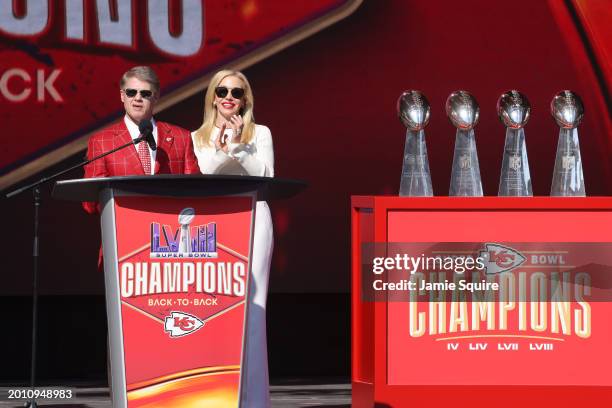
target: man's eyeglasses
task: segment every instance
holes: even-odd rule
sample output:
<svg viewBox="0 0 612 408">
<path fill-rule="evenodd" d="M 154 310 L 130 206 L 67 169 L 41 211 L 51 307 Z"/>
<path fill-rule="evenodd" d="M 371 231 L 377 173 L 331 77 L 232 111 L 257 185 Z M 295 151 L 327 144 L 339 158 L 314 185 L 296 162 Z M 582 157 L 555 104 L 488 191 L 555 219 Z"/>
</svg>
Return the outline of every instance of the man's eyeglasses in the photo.
<svg viewBox="0 0 612 408">
<path fill-rule="evenodd" d="M 132 98 L 136 96 L 138 92 L 139 94 L 140 92 L 140 96 L 145 99 L 148 99 L 152 97 L 153 93 L 151 90 L 142 90 L 130 89 L 128 88 L 123 91 L 128 98 Z"/>
<path fill-rule="evenodd" d="M 226 97 L 227 96 L 230 89 L 226 87 L 222 86 L 215 88 L 215 93 L 217 97 L 222 98 Z M 239 99 L 243 97 L 244 95 L 244 89 L 242 88 L 232 88 L 231 90 L 231 94 L 233 98 Z"/>
</svg>

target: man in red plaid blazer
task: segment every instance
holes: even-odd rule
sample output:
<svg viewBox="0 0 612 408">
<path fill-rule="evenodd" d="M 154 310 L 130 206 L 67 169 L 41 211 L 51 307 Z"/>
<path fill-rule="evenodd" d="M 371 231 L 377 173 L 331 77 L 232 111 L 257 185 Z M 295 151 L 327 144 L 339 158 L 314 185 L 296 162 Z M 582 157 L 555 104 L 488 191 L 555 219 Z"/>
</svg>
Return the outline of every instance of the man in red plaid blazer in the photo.
<svg viewBox="0 0 612 408">
<path fill-rule="evenodd" d="M 128 70 L 121 79 L 120 84 L 121 99 L 125 109 L 125 116 L 118 122 L 93 135 L 89 140 L 87 156 L 90 159 L 127 143 L 140 136 L 138 126 L 142 120 L 149 119 L 153 125 L 153 133 L 157 146 L 157 150 L 151 150 L 145 141 L 125 148 L 86 165 L 84 178 L 153 174 L 183 174 L 200 173 L 189 132 L 179 127 L 162 122 L 155 121 L 152 117 L 155 104 L 159 97 L 159 81 L 156 74 L 150 67 L 140 66 Z M 86 202 L 82 204 L 86 211 L 92 213 L 98 212 L 97 202 Z"/>
</svg>

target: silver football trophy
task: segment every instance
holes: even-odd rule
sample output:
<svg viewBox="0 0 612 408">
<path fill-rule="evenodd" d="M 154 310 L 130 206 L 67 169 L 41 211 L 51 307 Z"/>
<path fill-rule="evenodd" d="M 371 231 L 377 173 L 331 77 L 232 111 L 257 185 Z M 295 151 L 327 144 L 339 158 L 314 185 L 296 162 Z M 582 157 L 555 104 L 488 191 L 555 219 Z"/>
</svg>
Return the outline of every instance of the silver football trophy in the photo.
<svg viewBox="0 0 612 408">
<path fill-rule="evenodd" d="M 573 92 L 568 90 L 564 90 L 555 95 L 551 103 L 551 112 L 560 129 L 555 162 L 553 177 L 550 196 L 586 196 L 583 174 L 578 134 L 577 128 L 582 120 L 584 113 L 584 108 L 581 98 Z"/>
<path fill-rule="evenodd" d="M 425 97 L 420 91 L 412 90 L 403 92 L 398 100 L 397 105 L 398 114 L 401 121 L 407 128 L 399 196 L 433 196 L 432 184 L 428 160 L 424 128 L 428 123 L 430 116 L 430 107 L 429 103 Z"/>
<path fill-rule="evenodd" d="M 501 95 L 497 102 L 497 112 L 501 121 L 506 127 L 506 131 L 505 144 L 498 193 L 499 196 L 533 196 L 532 186 L 529 167 L 526 147 L 524 127 L 529 119 L 530 115 L 530 104 L 526 96 L 515 90 L 511 90 Z"/>
<path fill-rule="evenodd" d="M 449 196 L 483 196 L 483 192 L 476 146 L 474 128 L 478 121 L 479 117 L 479 105 L 473 96 L 469 93 L 465 91 L 457 91 L 452 93 L 447 99 L 446 104 L 446 113 L 452 123 L 457 129 L 456 133 L 455 146 L 449 192 Z"/>
<path fill-rule="evenodd" d="M 190 233 L 190 224 L 193 220 L 195 216 L 195 212 L 194 208 L 187 207 L 182 210 L 178 216 L 178 220 L 181 228 L 180 231 L 178 253 L 181 254 L 187 254 L 192 252 L 191 238 Z"/>
</svg>

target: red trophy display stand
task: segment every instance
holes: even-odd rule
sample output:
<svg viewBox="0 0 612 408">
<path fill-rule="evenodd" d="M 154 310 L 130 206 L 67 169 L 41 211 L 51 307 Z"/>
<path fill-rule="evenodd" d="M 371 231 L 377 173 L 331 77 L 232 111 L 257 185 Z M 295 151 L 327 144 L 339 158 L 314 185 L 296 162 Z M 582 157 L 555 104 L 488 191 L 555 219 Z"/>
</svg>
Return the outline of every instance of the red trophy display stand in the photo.
<svg viewBox="0 0 612 408">
<path fill-rule="evenodd" d="M 114 407 L 145 407 L 153 406 L 182 407 L 238 407 L 242 380 L 248 301 L 256 201 L 291 197 L 305 186 L 301 182 L 258 177 L 157 175 L 71 180 L 57 182 L 53 192 L 55 198 L 82 201 L 96 201 L 100 204 L 113 402 Z"/>
<path fill-rule="evenodd" d="M 609 259 L 612 240 L 612 198 L 556 198 L 548 197 L 514 198 L 491 197 L 475 198 L 441 197 L 421 198 L 370 196 L 353 196 L 352 201 L 352 406 L 358 408 L 424 406 L 514 407 L 575 406 L 612 407 L 612 298 L 606 298 L 612 281 Z M 443 310 L 423 302 L 391 301 L 387 292 L 375 301 L 364 297 L 364 284 L 368 284 L 370 271 L 362 256 L 369 244 L 391 247 L 392 243 L 404 243 L 405 247 L 422 243 L 436 243 L 440 246 L 485 242 L 517 243 L 518 247 L 551 248 L 548 252 L 525 251 L 524 276 L 548 267 L 545 262 L 564 263 L 570 252 L 558 249 L 580 246 L 599 249 L 604 264 L 592 263 L 585 266 L 596 271 L 584 302 L 542 302 L 518 301 L 502 310 L 496 301 L 490 328 L 483 319 L 474 331 L 474 315 L 462 322 L 456 313 L 463 306 L 449 298 L 442 303 Z M 558 326 L 559 308 L 567 306 L 567 325 Z M 557 269 L 568 270 L 584 263 L 556 265 Z M 524 289 L 516 278 L 518 292 Z M 527 281 L 528 291 L 536 291 Z"/>
</svg>

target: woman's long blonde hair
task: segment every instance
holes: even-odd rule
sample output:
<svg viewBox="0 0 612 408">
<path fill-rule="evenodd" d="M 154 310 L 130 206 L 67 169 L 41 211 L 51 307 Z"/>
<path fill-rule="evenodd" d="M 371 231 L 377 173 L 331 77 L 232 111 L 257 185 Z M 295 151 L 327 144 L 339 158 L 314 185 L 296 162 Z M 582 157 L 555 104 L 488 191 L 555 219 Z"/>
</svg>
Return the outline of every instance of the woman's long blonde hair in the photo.
<svg viewBox="0 0 612 408">
<path fill-rule="evenodd" d="M 205 95 L 204 106 L 204 114 L 203 123 L 200 128 L 195 131 L 194 138 L 196 142 L 196 147 L 203 148 L 212 146 L 211 139 L 212 132 L 215 126 L 218 112 L 214 104 L 215 96 L 215 90 L 219 85 L 223 79 L 229 76 L 234 76 L 240 79 L 244 85 L 243 105 L 240 112 L 244 123 L 240 143 L 248 143 L 253 139 L 255 127 L 253 112 L 254 99 L 250 84 L 245 76 L 240 71 L 225 70 L 221 70 L 214 75 L 209 84 Z"/>
</svg>

